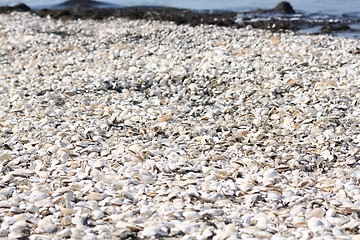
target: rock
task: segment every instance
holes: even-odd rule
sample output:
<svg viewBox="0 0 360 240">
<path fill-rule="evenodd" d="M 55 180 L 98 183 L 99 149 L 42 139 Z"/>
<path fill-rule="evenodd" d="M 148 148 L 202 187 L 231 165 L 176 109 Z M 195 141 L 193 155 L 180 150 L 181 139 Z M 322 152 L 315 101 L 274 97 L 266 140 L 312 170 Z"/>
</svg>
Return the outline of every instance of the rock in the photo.
<svg viewBox="0 0 360 240">
<path fill-rule="evenodd" d="M 32 9 L 25 4 L 21 3 L 19 4 L 18 4 L 12 7 L 10 6 L 6 6 L 0 7 L 0 13 L 9 13 L 14 11 L 19 12 L 25 12 L 32 11 L 30 10 Z"/>
<path fill-rule="evenodd" d="M 295 12 L 293 8 L 290 3 L 286 1 L 283 1 L 279 3 L 273 10 L 278 13 L 290 14 L 294 14 Z"/>
<path fill-rule="evenodd" d="M 16 11 L 19 11 L 24 12 L 31 11 L 31 8 L 25 4 L 23 3 L 21 3 L 16 5 L 12 8 Z"/>
<path fill-rule="evenodd" d="M 351 29 L 347 24 L 343 23 L 339 23 L 337 24 L 329 24 L 325 26 L 324 25 L 321 29 L 321 32 L 326 33 L 330 33 L 342 31 L 350 31 Z"/>
<path fill-rule="evenodd" d="M 95 7 L 100 5 L 104 5 L 104 3 L 98 1 L 90 0 L 69 0 L 65 2 L 58 5 L 56 6 L 59 7 L 63 7 L 70 8 L 74 7 L 78 8 L 87 7 Z"/>
</svg>

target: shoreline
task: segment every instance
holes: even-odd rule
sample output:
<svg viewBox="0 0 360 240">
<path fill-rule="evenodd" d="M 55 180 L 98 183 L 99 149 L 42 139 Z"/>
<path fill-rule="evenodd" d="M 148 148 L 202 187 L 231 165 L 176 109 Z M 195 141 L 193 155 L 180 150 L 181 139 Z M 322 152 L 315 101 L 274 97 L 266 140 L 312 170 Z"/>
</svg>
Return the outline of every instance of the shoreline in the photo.
<svg viewBox="0 0 360 240">
<path fill-rule="evenodd" d="M 104 21 L 43 18 L 31 13 L 14 12 L 10 14 L 0 14 L 0 129 L 0 237 L 11 239 L 197 239 L 310 239 L 326 237 L 357 240 L 360 236 L 360 167 L 358 155 L 360 138 L 359 119 L 359 58 L 360 40 L 322 35 L 318 36 L 297 35 L 291 32 L 278 33 L 260 29 L 232 28 L 209 25 L 178 25 L 172 22 L 122 19 L 115 18 Z"/>
<path fill-rule="evenodd" d="M 360 23 L 360 19 L 336 20 L 330 19 L 326 20 L 314 19 L 308 19 L 297 16 L 292 17 L 291 13 L 295 13 L 291 6 L 286 6 L 290 9 L 288 9 L 280 4 L 272 9 L 261 9 L 253 11 L 245 12 L 217 11 L 195 11 L 191 10 L 166 7 L 134 7 L 112 8 L 96 8 L 96 6 L 82 4 L 78 4 L 71 7 L 64 5 L 59 9 L 43 9 L 35 11 L 24 4 L 20 4 L 13 7 L 5 6 L 0 8 L 0 13 L 9 13 L 13 11 L 30 11 L 42 17 L 49 16 L 56 19 L 70 20 L 83 19 L 89 19 L 104 20 L 110 18 L 118 17 L 123 18 L 168 21 L 174 22 L 177 24 L 188 24 L 192 26 L 196 26 L 201 24 L 240 28 L 248 26 L 259 29 L 267 29 L 275 32 L 290 31 L 316 35 L 317 34 L 330 34 L 348 36 L 356 38 L 360 38 L 360 30 L 358 26 Z M 283 14 L 278 16 L 275 14 Z"/>
</svg>

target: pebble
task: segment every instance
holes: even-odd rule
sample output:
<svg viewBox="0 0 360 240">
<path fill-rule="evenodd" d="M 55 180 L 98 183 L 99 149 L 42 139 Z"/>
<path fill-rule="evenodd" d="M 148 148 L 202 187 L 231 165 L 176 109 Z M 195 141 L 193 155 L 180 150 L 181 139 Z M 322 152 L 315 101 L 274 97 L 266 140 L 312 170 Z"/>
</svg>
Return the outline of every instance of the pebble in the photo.
<svg viewBox="0 0 360 240">
<path fill-rule="evenodd" d="M 7 239 L 59 239 L 63 238 L 80 239 L 159 238 L 182 239 L 294 239 L 349 238 L 359 226 L 357 213 L 360 205 L 359 172 L 358 159 L 360 136 L 358 131 L 359 57 L 351 51 L 360 48 L 359 40 L 323 35 L 311 36 L 252 29 L 236 29 L 205 25 L 194 27 L 166 22 L 121 19 L 64 21 L 38 17 L 29 13 L 14 13 L 0 16 L 0 60 L 1 64 L 0 107 L 0 236 Z"/>
</svg>

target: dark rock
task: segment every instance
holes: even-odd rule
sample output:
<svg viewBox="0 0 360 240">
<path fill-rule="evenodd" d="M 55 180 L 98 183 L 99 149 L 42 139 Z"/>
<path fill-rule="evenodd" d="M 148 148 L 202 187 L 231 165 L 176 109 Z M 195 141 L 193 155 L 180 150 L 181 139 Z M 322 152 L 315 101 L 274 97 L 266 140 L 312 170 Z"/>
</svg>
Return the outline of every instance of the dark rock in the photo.
<svg viewBox="0 0 360 240">
<path fill-rule="evenodd" d="M 202 24 L 211 24 L 221 26 L 237 26 L 235 19 L 237 13 L 233 12 L 221 12 L 212 14 L 210 13 L 201 13 L 183 9 L 163 7 L 127 7 L 125 8 L 71 8 L 50 10 L 48 9 L 44 9 L 38 12 L 41 17 L 50 16 L 57 19 L 59 18 L 64 19 L 95 19 L 102 20 L 111 17 L 120 17 L 132 19 L 163 20 L 161 21 L 172 21 L 178 24 L 188 24 L 194 26 Z"/>
<path fill-rule="evenodd" d="M 32 9 L 25 4 L 21 3 L 17 5 L 12 7 L 10 6 L 6 6 L 0 7 L 0 13 L 9 13 L 15 11 L 21 12 L 25 12 L 32 11 L 30 10 Z"/>
<path fill-rule="evenodd" d="M 16 11 L 20 11 L 24 12 L 31 11 L 31 8 L 25 4 L 23 3 L 21 3 L 16 5 L 12 8 Z"/>
<path fill-rule="evenodd" d="M 43 17 L 50 16 L 56 19 L 71 19 L 71 18 L 75 19 L 73 15 L 70 10 L 66 9 L 58 10 L 54 10 L 46 9 L 47 8 L 40 10 L 38 13 L 39 16 Z"/>
<path fill-rule="evenodd" d="M 324 33 L 330 33 L 344 31 L 348 31 L 352 29 L 346 24 L 344 23 L 339 23 L 337 24 L 330 24 L 322 27 L 321 30 Z"/>
<path fill-rule="evenodd" d="M 248 23 L 254 28 L 267 29 L 274 31 L 282 31 L 287 30 L 298 31 L 303 23 L 300 21 L 288 21 L 274 18 L 270 18 L 272 19 L 266 20 L 252 21 Z"/>
<path fill-rule="evenodd" d="M 57 5 L 56 4 L 56 8 L 84 8 L 95 7 L 103 5 L 110 5 L 102 2 L 91 0 L 69 0 L 65 2 Z"/>
<path fill-rule="evenodd" d="M 272 18 L 268 20 L 254 21 L 249 20 L 242 23 L 234 22 L 238 13 L 234 12 L 197 12 L 189 10 L 165 7 L 126 7 L 124 8 L 76 8 L 54 9 L 52 10 L 44 9 L 38 12 L 38 15 L 42 17 L 50 16 L 57 19 L 69 20 L 74 19 L 92 19 L 103 20 L 112 17 L 116 17 L 134 19 L 159 20 L 162 21 L 171 21 L 177 24 L 188 24 L 192 26 L 203 24 L 241 28 L 251 24 L 254 28 L 269 29 L 275 31 L 291 30 L 296 31 L 307 24 L 306 22 L 301 20 L 293 21 Z M 274 10 L 266 10 L 266 12 Z"/>
<path fill-rule="evenodd" d="M 73 7 L 76 9 L 87 9 L 92 8 L 95 6 L 88 4 L 78 4 Z"/>
<path fill-rule="evenodd" d="M 0 8 L 0 13 L 9 13 L 13 11 L 13 7 L 5 6 L 1 7 Z"/>
<path fill-rule="evenodd" d="M 294 14 L 295 12 L 293 8 L 289 2 L 283 1 L 279 3 L 273 10 L 278 13 L 289 14 Z"/>
</svg>

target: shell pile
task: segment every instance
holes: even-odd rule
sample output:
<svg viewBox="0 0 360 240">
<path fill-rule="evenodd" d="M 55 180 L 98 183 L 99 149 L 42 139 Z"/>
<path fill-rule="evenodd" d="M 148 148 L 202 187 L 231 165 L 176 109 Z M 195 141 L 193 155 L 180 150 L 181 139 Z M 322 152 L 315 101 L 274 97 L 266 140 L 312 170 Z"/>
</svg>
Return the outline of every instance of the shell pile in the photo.
<svg viewBox="0 0 360 240">
<path fill-rule="evenodd" d="M 197 239 L 360 239 L 360 170 L 359 166 L 360 122 L 360 58 L 356 51 L 360 46 L 360 40 L 326 36 L 310 36 L 291 33 L 274 33 L 262 30 L 225 28 L 212 26 L 193 27 L 165 22 L 121 19 L 64 21 L 38 17 L 29 13 L 12 13 L 0 16 L 0 235 L 5 239 Z"/>
</svg>

